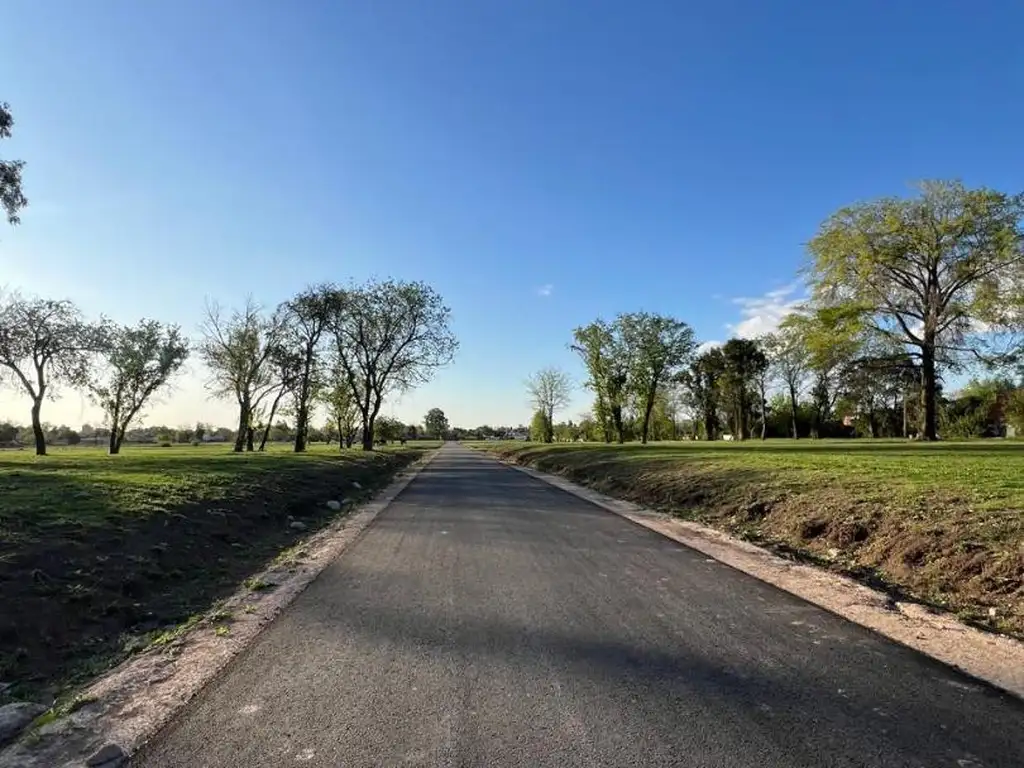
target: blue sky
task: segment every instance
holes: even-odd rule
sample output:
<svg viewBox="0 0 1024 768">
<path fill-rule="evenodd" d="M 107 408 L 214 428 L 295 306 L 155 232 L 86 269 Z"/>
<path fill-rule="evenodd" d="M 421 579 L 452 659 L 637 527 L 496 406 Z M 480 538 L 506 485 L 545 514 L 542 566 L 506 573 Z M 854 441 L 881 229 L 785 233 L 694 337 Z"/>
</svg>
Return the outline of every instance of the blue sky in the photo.
<svg viewBox="0 0 1024 768">
<path fill-rule="evenodd" d="M 455 365 L 391 410 L 408 421 L 439 405 L 459 424 L 527 421 L 529 413 L 522 381 L 532 370 L 554 363 L 583 378 L 567 346 L 572 328 L 599 316 L 639 309 L 671 313 L 691 323 L 703 341 L 767 329 L 800 293 L 793 286 L 806 241 L 832 209 L 856 200 L 905 192 L 915 179 L 952 177 L 1009 190 L 1022 189 L 1024 94 L 1024 6 L 1017 2 L 762 2 L 734 0 L 713 3 L 583 0 L 407 0 L 316 2 L 6 0 L 0 29 L 0 99 L 12 104 L 16 139 L 0 143 L 0 156 L 23 158 L 29 206 L 18 229 L 0 228 L 0 283 L 37 293 L 72 297 L 91 313 L 126 321 L 152 315 L 194 331 L 206 297 L 237 304 L 249 293 L 272 305 L 309 282 L 375 275 L 427 280 L 446 296 L 463 347 Z M 230 405 L 206 402 L 197 365 L 171 398 L 151 411 L 150 422 L 231 421 Z M 47 410 L 45 419 L 73 424 L 93 416 L 88 403 L 73 394 Z M 28 405 L 14 392 L 2 392 L 0 416 L 27 418 Z M 582 390 L 567 417 L 588 407 Z"/>
</svg>

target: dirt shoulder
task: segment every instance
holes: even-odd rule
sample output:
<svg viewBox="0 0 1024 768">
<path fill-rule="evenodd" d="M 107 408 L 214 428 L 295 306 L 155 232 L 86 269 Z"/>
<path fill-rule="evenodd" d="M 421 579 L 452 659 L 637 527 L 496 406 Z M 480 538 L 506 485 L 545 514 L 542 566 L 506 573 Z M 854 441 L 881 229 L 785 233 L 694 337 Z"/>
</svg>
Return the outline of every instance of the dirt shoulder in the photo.
<svg viewBox="0 0 1024 768">
<path fill-rule="evenodd" d="M 321 448 L 303 456 L 285 453 L 234 455 L 222 447 L 128 449 L 123 456 L 109 457 L 90 449 L 62 452 L 41 459 L 0 452 L 0 586 L 0 701 L 29 700 L 48 705 L 68 691 L 143 648 L 168 642 L 283 551 L 333 521 L 352 504 L 368 497 L 424 452 L 399 449 L 369 453 Z M 337 510 L 329 508 L 327 501 L 348 502 Z M 268 586 L 251 582 L 253 592 Z"/>
<path fill-rule="evenodd" d="M 848 576 L 903 603 L 914 603 L 926 610 L 951 612 L 961 621 L 985 630 L 1024 638 L 1024 516 L 1019 478 L 1024 467 L 1024 444 L 947 444 L 937 448 L 899 443 L 819 443 L 783 444 L 631 446 L 477 444 L 507 461 L 555 474 L 610 496 L 706 525 L 794 560 Z"/>
</svg>

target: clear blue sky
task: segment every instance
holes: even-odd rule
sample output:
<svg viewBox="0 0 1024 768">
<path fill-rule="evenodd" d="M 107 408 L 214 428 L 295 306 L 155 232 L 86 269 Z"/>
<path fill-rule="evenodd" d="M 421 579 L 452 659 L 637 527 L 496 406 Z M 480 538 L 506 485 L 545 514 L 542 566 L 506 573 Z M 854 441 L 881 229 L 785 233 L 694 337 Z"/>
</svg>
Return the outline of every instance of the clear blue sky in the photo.
<svg viewBox="0 0 1024 768">
<path fill-rule="evenodd" d="M 308 282 L 389 275 L 432 282 L 449 301 L 463 348 L 455 366 L 395 410 L 410 421 L 437 404 L 459 425 L 528 419 L 522 380 L 532 370 L 554 363 L 581 374 L 566 346 L 574 325 L 635 308 L 672 313 L 690 322 L 703 340 L 764 327 L 799 293 L 786 293 L 803 258 L 802 246 L 829 211 L 854 200 L 906 191 L 908 183 L 924 177 L 953 177 L 1015 191 L 1024 187 L 1024 46 L 1024 5 L 1018 2 L 761 2 L 738 0 L 711 3 L 581 0 L 383 0 L 302 2 L 6 0 L 0 21 L 0 100 L 11 102 L 17 137 L 0 145 L 0 155 L 26 159 L 26 191 L 32 202 L 19 229 L 0 228 L 0 283 L 74 298 L 90 311 L 129 321 L 145 315 L 178 322 L 193 332 L 206 296 L 239 303 L 247 292 L 273 304 Z M 201 391 L 186 382 L 176 402 L 153 414 L 167 420 L 192 420 Z M 27 404 L 8 393 L 0 394 L 0 416 L 27 413 Z M 77 398 L 49 416 L 72 423 L 88 409 Z M 228 423 L 230 410 L 204 405 L 200 416 Z M 587 406 L 582 391 L 567 417 Z"/>
</svg>

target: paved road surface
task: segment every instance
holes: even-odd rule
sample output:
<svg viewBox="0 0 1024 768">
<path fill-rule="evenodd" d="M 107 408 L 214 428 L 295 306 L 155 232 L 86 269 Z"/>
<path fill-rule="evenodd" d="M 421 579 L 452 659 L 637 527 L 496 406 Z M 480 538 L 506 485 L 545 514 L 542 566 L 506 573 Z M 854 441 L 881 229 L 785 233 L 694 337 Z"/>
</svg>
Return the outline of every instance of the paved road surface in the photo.
<svg viewBox="0 0 1024 768">
<path fill-rule="evenodd" d="M 713 766 L 717 768 L 768 768 L 900 766 L 982 768 L 1024 767 L 1024 706 L 880 637 L 591 505 L 458 446 L 448 446 L 344 555 L 318 578 L 280 618 L 132 762 L 143 768 L 326 766 L 552 766 Z"/>
</svg>

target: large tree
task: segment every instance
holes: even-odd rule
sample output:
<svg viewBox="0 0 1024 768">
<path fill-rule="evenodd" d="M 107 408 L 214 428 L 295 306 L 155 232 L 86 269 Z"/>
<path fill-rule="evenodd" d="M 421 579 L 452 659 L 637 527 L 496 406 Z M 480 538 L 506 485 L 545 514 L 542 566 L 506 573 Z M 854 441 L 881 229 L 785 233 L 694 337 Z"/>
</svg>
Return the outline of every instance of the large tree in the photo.
<svg viewBox="0 0 1024 768">
<path fill-rule="evenodd" d="M 661 388 L 690 360 L 696 346 L 693 330 L 686 323 L 671 317 L 644 312 L 621 314 L 616 321 L 628 358 L 628 386 L 635 399 L 641 418 L 641 442 L 646 444 L 649 436 L 651 415 Z"/>
<path fill-rule="evenodd" d="M 442 409 L 436 407 L 429 410 L 424 419 L 424 426 L 428 434 L 439 440 L 444 438 L 449 429 L 449 421 Z"/>
<path fill-rule="evenodd" d="M 721 349 L 724 366 L 721 379 L 722 392 L 730 413 L 734 439 L 743 441 L 751 435 L 749 428 L 752 402 L 759 376 L 767 367 L 767 359 L 756 340 L 750 339 L 734 338 L 726 342 Z"/>
<path fill-rule="evenodd" d="M 531 405 L 539 412 L 544 413 L 546 428 L 544 434 L 544 442 L 549 443 L 553 441 L 554 414 L 569 404 L 572 392 L 572 381 L 564 371 L 554 367 L 546 367 L 533 374 L 526 383 Z"/>
<path fill-rule="evenodd" d="M 329 420 L 337 429 L 339 444 L 339 448 L 351 448 L 359 429 L 360 415 L 355 394 L 347 379 L 344 369 L 336 362 L 332 368 L 328 377 L 328 384 L 319 391 L 319 399 L 327 406 Z"/>
<path fill-rule="evenodd" d="M 103 410 L 110 427 L 109 454 L 118 454 L 128 427 L 157 391 L 168 383 L 170 379 L 183 365 L 189 354 L 189 345 L 178 326 L 162 324 L 154 320 L 142 320 L 135 326 L 117 326 L 106 330 L 106 343 L 102 353 L 105 365 L 100 375 L 92 378 L 88 386 L 95 400 Z"/>
<path fill-rule="evenodd" d="M 278 353 L 283 331 L 283 318 L 279 312 L 268 317 L 258 304 L 249 299 L 241 310 L 226 312 L 216 304 L 209 305 L 201 329 L 200 355 L 210 371 L 211 377 L 208 386 L 216 396 L 233 398 L 239 406 L 238 428 L 233 451 L 240 452 L 247 447 L 252 450 L 252 422 L 254 414 L 268 395 L 279 390 L 280 384 L 273 363 L 274 355 Z"/>
<path fill-rule="evenodd" d="M 613 433 L 620 444 L 625 440 L 624 410 L 627 404 L 630 361 L 618 327 L 599 319 L 585 326 L 577 327 L 573 333 L 574 341 L 569 347 L 579 355 L 588 373 L 588 378 L 585 385 L 595 393 L 594 415 L 600 424 L 606 442 L 610 442 Z"/>
<path fill-rule="evenodd" d="M 0 205 L 5 211 L 8 222 L 13 225 L 20 223 L 19 211 L 29 204 L 22 190 L 22 170 L 25 162 L 18 160 L 0 160 Z M 9 104 L 0 102 L 0 139 L 11 138 L 14 123 Z"/>
<path fill-rule="evenodd" d="M 372 282 L 345 290 L 331 323 L 334 349 L 338 362 L 355 397 L 362 421 L 362 448 L 373 451 L 374 425 L 385 397 L 391 392 L 407 390 L 430 379 L 436 370 L 450 363 L 459 346 L 450 328 L 450 311 L 436 291 L 426 283 L 386 280 Z"/>
<path fill-rule="evenodd" d="M 920 194 L 913 198 L 886 198 L 844 208 L 827 219 L 809 245 L 811 259 L 807 271 L 814 306 L 839 310 L 877 333 L 907 348 L 922 363 L 922 438 L 937 439 L 937 396 L 938 366 L 971 355 L 984 358 L 994 353 L 988 342 L 997 332 L 1019 330 L 1024 322 L 1021 310 L 1024 287 L 1024 235 L 1020 229 L 1024 210 L 1024 194 L 1011 195 L 985 188 L 969 189 L 959 182 L 930 181 L 920 184 Z"/>
<path fill-rule="evenodd" d="M 790 411 L 791 436 L 795 439 L 799 439 L 798 421 L 799 401 L 805 388 L 810 364 L 808 349 L 796 327 L 784 324 L 777 332 L 762 338 L 762 345 L 768 359 L 770 376 L 785 390 Z"/>
<path fill-rule="evenodd" d="M 706 350 L 694 359 L 690 364 L 678 377 L 683 388 L 688 406 L 703 426 L 706 440 L 713 441 L 717 439 L 719 419 L 719 397 L 725 364 L 721 348 L 712 348 Z"/>
<path fill-rule="evenodd" d="M 76 305 L 67 300 L 28 298 L 14 293 L 0 299 L 0 371 L 28 394 L 32 401 L 31 422 L 37 456 L 46 455 L 46 437 L 40 416 L 43 401 L 52 391 L 53 385 L 61 383 L 80 387 L 87 382 L 92 356 L 104 348 L 104 334 L 101 327 L 87 322 Z"/>
<path fill-rule="evenodd" d="M 333 285 L 320 285 L 308 288 L 284 304 L 282 310 L 285 323 L 283 344 L 291 348 L 298 357 L 298 365 L 294 393 L 296 422 L 294 448 L 296 452 L 305 452 L 311 405 L 319 379 L 322 348 L 321 341 L 332 319 L 337 313 L 337 304 L 343 295 Z"/>
</svg>

